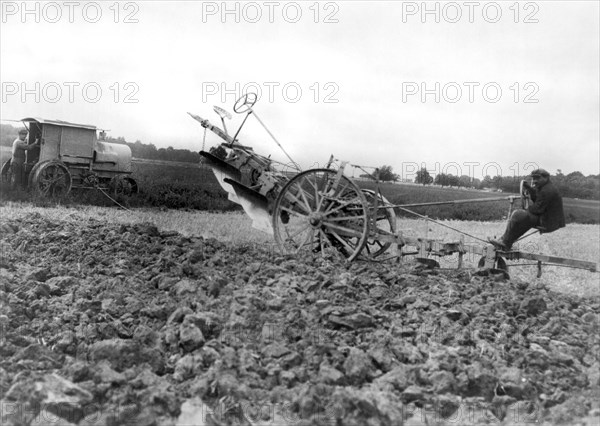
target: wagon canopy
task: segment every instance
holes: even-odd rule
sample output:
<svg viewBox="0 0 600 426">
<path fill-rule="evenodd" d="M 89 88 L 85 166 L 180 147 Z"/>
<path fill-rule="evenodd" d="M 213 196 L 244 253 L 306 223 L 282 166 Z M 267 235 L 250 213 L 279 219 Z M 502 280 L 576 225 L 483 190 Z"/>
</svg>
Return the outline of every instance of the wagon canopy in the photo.
<svg viewBox="0 0 600 426">
<path fill-rule="evenodd" d="M 61 120 L 53 120 L 36 117 L 27 117 L 29 118 L 24 118 L 20 121 L 29 123 L 34 122 L 40 124 L 49 124 L 57 126 L 71 127 L 85 129 L 94 130 L 98 129 L 94 125 L 80 124 L 73 123 Z"/>
<path fill-rule="evenodd" d="M 36 161 L 40 162 L 54 160 L 59 160 L 65 163 L 89 164 L 93 159 L 94 148 L 97 138 L 97 129 L 94 125 L 77 124 L 59 120 L 51 120 L 34 117 L 30 117 L 22 120 L 25 123 L 29 123 L 30 134 L 29 139 L 30 143 L 37 138 L 41 138 L 40 155 Z"/>
</svg>

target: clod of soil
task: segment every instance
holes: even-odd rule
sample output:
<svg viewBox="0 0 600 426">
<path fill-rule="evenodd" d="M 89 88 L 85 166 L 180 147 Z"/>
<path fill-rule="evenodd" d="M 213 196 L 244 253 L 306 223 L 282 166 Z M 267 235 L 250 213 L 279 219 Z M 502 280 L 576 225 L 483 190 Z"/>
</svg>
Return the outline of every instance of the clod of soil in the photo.
<svg viewBox="0 0 600 426">
<path fill-rule="evenodd" d="M 0 222 L 0 391 L 1 424 L 22 425 L 49 423 L 87 425 L 295 424 L 394 425 L 499 423 L 505 425 L 535 421 L 539 424 L 579 421 L 597 425 L 600 408 L 600 366 L 599 301 L 551 292 L 520 281 L 505 281 L 461 271 L 442 273 L 417 266 L 392 264 L 344 263 L 335 259 L 282 257 L 256 247 L 228 245 L 213 239 L 191 238 L 158 230 L 153 224 L 115 225 L 87 219 L 53 222 L 35 214 L 27 219 Z"/>
</svg>

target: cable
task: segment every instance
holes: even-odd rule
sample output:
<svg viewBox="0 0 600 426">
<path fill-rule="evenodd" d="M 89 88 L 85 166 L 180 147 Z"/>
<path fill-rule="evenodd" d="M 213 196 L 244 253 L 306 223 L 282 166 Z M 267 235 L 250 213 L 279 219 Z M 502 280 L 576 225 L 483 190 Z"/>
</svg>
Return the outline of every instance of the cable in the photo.
<svg viewBox="0 0 600 426">
<path fill-rule="evenodd" d="M 489 242 L 485 240 L 467 233 L 458 229 L 452 227 L 432 219 L 426 216 L 417 213 L 408 209 L 395 206 L 398 208 L 406 212 L 417 216 L 432 222 L 444 227 L 448 228 L 457 232 L 463 234 L 472 238 L 478 240 L 487 244 L 489 244 Z"/>
<path fill-rule="evenodd" d="M 109 195 L 101 188 L 98 186 L 95 187 L 101 192 L 108 198 L 112 201 L 118 206 L 127 211 L 131 212 L 133 211 L 129 209 L 119 203 Z"/>
<path fill-rule="evenodd" d="M 251 113 L 253 113 L 255 118 L 257 119 L 262 126 L 276 143 L 281 150 L 288 158 L 294 166 L 294 168 L 300 172 L 302 171 L 301 167 L 295 162 L 285 150 L 279 142 L 262 121 L 252 109 L 250 109 Z"/>
</svg>

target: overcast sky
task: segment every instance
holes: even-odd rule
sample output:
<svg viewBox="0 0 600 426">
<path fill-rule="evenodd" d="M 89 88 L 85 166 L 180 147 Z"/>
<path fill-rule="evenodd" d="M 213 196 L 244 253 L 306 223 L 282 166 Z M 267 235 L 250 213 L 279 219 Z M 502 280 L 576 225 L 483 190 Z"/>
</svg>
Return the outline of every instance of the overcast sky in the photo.
<svg viewBox="0 0 600 426">
<path fill-rule="evenodd" d="M 0 77 L 2 84 L 2 120 L 35 116 L 91 124 L 110 130 L 109 134 L 166 147 L 202 149 L 203 128 L 186 114 L 190 111 L 219 124 L 213 104 L 229 110 L 244 88 L 258 90 L 260 98 L 254 110 L 294 159 L 306 168 L 327 162 L 329 155 L 367 166 L 391 165 L 404 178 L 414 177 L 415 167 L 424 165 L 431 171 L 474 176 L 527 174 L 536 164 L 551 171 L 600 173 L 599 2 L 428 2 L 424 11 L 422 2 L 229 2 L 225 8 L 222 2 L 150 2 L 55 3 L 29 2 L 25 11 L 22 2 L 2 2 Z M 242 142 L 282 161 L 285 157 L 253 117 L 239 135 Z M 227 129 L 236 130 L 243 116 L 235 114 Z M 207 135 L 206 148 L 219 142 L 215 135 Z"/>
</svg>

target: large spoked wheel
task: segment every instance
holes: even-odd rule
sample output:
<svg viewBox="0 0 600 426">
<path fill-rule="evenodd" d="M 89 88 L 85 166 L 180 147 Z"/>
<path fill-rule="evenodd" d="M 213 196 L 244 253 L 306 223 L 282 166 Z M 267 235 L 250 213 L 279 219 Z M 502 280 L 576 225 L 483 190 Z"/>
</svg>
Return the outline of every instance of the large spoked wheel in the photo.
<svg viewBox="0 0 600 426">
<path fill-rule="evenodd" d="M 363 254 L 370 259 L 374 259 L 380 256 L 386 252 L 392 243 L 388 242 L 382 242 L 379 237 L 387 235 L 390 236 L 395 234 L 397 229 L 397 220 L 395 212 L 392 207 L 386 207 L 392 204 L 381 194 L 377 195 L 375 191 L 366 189 L 362 189 L 369 207 L 369 215 L 371 222 L 369 237 L 365 246 Z M 374 210 L 375 202 L 377 200 L 377 211 Z"/>
<path fill-rule="evenodd" d="M 129 176 L 117 175 L 111 179 L 110 186 L 111 191 L 114 196 L 119 195 L 130 196 L 138 193 L 138 186 L 135 180 Z"/>
<path fill-rule="evenodd" d="M 273 211 L 273 227 L 275 240 L 284 252 L 289 254 L 310 253 L 320 253 L 325 256 L 333 252 L 342 254 L 350 262 L 359 255 L 367 242 L 369 230 L 368 205 L 364 194 L 351 180 L 331 169 L 314 169 L 299 174 L 289 181 L 282 189 L 275 203 Z"/>
<path fill-rule="evenodd" d="M 63 163 L 53 160 L 37 164 L 32 171 L 30 177 L 30 188 L 38 194 L 44 197 L 53 198 L 61 198 L 65 196 L 70 192 L 72 184 L 72 179 L 68 169 Z"/>
</svg>

